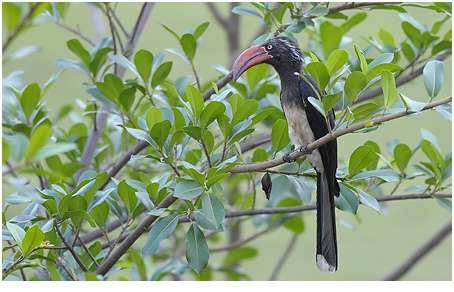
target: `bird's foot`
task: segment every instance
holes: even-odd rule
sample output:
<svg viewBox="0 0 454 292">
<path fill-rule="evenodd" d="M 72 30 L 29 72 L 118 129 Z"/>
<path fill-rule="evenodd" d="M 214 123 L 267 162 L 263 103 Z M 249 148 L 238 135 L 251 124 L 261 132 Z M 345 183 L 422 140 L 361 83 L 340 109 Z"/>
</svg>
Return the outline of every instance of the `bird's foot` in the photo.
<svg viewBox="0 0 454 292">
<path fill-rule="evenodd" d="M 303 145 L 299 147 L 299 152 L 306 154 L 311 154 L 312 151 L 310 149 L 309 151 L 307 145 Z"/>
<path fill-rule="evenodd" d="M 294 151 L 289 151 L 291 152 L 286 153 L 282 158 L 284 162 L 289 163 L 290 163 L 296 160 L 291 158 L 290 159 L 290 154 Z"/>
</svg>

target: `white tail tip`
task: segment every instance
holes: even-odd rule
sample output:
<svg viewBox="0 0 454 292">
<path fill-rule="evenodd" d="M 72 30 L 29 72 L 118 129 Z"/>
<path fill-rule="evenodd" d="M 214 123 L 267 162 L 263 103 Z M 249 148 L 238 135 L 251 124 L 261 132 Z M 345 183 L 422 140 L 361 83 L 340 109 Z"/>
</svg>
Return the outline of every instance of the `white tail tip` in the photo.
<svg viewBox="0 0 454 292">
<path fill-rule="evenodd" d="M 331 272 L 332 273 L 336 271 L 336 267 L 328 263 L 323 255 L 317 254 L 316 257 L 316 263 L 318 267 L 321 271 L 327 272 Z"/>
</svg>

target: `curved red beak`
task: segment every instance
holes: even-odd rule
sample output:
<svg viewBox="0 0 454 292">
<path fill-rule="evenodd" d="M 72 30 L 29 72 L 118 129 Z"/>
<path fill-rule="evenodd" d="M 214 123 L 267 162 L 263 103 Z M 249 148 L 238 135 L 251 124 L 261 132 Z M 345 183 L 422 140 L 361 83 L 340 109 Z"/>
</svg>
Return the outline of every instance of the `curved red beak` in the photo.
<svg viewBox="0 0 454 292">
<path fill-rule="evenodd" d="M 244 72 L 248 69 L 258 64 L 260 64 L 274 57 L 266 51 L 264 47 L 260 46 L 252 46 L 241 53 L 237 58 L 234 63 L 232 68 L 233 80 L 237 80 L 241 75 Z"/>
</svg>

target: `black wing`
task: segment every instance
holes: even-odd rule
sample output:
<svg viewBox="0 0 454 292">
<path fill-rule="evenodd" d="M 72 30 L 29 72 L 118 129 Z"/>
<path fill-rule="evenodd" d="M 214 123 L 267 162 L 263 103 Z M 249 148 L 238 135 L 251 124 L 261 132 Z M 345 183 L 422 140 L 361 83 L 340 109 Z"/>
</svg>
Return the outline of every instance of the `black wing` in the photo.
<svg viewBox="0 0 454 292">
<path fill-rule="evenodd" d="M 303 99 L 307 118 L 315 139 L 319 139 L 329 133 L 325 117 L 309 102 L 308 97 L 318 98 L 323 96 L 315 82 L 308 76 L 304 75 L 300 80 L 299 86 L 301 98 Z M 334 178 L 330 183 L 332 192 L 337 196 L 339 195 L 339 187 L 336 179 L 337 163 L 337 141 L 334 139 L 319 148 L 325 170 L 330 178 Z M 335 125 L 335 117 L 334 110 L 329 112 L 328 117 L 331 130 Z"/>
</svg>

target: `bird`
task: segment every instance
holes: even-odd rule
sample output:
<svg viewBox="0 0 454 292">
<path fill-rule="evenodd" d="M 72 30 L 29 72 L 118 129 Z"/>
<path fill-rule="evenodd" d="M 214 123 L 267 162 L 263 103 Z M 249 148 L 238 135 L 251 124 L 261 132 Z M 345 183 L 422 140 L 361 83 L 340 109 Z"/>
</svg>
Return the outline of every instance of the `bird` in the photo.
<svg viewBox="0 0 454 292">
<path fill-rule="evenodd" d="M 316 219 L 317 217 L 316 264 L 321 271 L 334 272 L 338 269 L 338 259 L 335 214 L 335 197 L 339 197 L 340 189 L 336 178 L 337 164 L 337 143 L 335 139 L 308 153 L 307 145 L 329 133 L 334 126 L 335 117 L 334 110 L 329 111 L 326 118 L 309 102 L 309 97 L 317 98 L 321 101 L 323 93 L 312 78 L 304 72 L 304 56 L 297 43 L 291 38 L 284 36 L 276 36 L 259 45 L 252 46 L 244 50 L 236 59 L 232 67 L 232 80 L 237 80 L 245 71 L 254 66 L 264 63 L 272 66 L 279 75 L 281 86 L 280 100 L 282 109 L 287 121 L 290 140 L 294 147 L 306 153 L 317 174 Z M 286 153 L 283 160 L 290 162 Z"/>
</svg>

